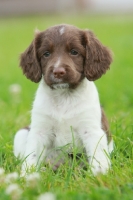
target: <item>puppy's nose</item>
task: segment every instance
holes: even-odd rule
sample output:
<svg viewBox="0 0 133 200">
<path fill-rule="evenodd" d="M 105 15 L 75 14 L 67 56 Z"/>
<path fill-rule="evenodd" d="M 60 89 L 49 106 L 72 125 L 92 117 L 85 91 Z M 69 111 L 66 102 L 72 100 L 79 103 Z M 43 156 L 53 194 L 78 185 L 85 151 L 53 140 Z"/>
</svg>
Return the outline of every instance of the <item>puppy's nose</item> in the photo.
<svg viewBox="0 0 133 200">
<path fill-rule="evenodd" d="M 53 73 L 55 78 L 63 78 L 63 77 L 66 73 L 65 69 L 62 67 L 56 67 L 58 68 L 54 68 Z"/>
</svg>

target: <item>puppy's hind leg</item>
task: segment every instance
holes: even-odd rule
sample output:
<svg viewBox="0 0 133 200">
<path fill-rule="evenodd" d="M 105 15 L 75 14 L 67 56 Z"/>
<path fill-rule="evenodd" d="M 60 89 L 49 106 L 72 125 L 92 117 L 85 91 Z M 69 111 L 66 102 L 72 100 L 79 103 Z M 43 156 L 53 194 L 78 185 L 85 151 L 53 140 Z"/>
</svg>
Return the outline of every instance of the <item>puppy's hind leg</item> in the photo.
<svg viewBox="0 0 133 200">
<path fill-rule="evenodd" d="M 24 157 L 24 155 L 26 148 L 27 139 L 30 128 L 29 127 L 25 127 L 27 128 L 20 129 L 16 134 L 14 138 L 14 154 L 15 156 L 20 158 L 21 159 L 25 158 Z"/>
</svg>

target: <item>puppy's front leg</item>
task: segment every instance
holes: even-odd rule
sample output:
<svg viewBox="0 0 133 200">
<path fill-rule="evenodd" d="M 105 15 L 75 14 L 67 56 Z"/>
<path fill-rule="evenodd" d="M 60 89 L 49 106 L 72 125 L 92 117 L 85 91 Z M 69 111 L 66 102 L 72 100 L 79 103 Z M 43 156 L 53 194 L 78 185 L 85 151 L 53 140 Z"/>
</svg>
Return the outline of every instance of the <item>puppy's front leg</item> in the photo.
<svg viewBox="0 0 133 200">
<path fill-rule="evenodd" d="M 98 173 L 106 174 L 110 166 L 110 162 L 108 149 L 107 138 L 105 133 L 100 127 L 98 128 L 95 127 L 91 129 L 87 129 L 83 132 L 82 133 L 81 137 L 82 137 L 83 144 L 86 150 L 87 155 L 88 159 L 91 169 L 92 173 L 95 175 L 100 174 Z"/>
<path fill-rule="evenodd" d="M 27 138 L 26 148 L 24 156 L 24 160 L 25 159 L 22 165 L 21 177 L 22 176 L 24 176 L 29 170 L 33 168 L 37 168 L 41 162 L 44 158 L 46 154 L 46 150 L 48 145 L 48 140 L 47 136 L 42 133 L 41 131 L 33 130 L 31 129 Z"/>
</svg>

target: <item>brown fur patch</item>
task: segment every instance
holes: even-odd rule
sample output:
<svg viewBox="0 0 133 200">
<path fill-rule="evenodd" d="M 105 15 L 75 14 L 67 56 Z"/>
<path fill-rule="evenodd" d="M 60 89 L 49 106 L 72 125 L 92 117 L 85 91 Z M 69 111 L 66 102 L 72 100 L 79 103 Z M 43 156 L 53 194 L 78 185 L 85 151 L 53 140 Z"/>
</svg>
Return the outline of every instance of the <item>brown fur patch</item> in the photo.
<svg viewBox="0 0 133 200">
<path fill-rule="evenodd" d="M 106 70 L 108 70 L 110 65 L 112 61 L 112 57 L 111 52 L 108 48 L 101 44 L 101 43 L 95 36 L 91 31 L 87 31 L 85 32 L 86 42 L 86 54 L 85 67 L 84 72 L 86 77 L 91 81 L 93 81 L 99 78 L 104 74 L 106 73 Z"/>
<path fill-rule="evenodd" d="M 29 126 L 25 126 L 27 127 L 22 128 L 27 130 L 30 131 L 30 127 Z"/>
<path fill-rule="evenodd" d="M 112 139 L 112 138 L 111 134 L 109 130 L 109 124 L 107 118 L 103 109 L 101 107 L 102 116 L 102 120 L 101 118 L 102 122 L 102 129 L 106 132 L 108 141 L 108 144 Z"/>
</svg>

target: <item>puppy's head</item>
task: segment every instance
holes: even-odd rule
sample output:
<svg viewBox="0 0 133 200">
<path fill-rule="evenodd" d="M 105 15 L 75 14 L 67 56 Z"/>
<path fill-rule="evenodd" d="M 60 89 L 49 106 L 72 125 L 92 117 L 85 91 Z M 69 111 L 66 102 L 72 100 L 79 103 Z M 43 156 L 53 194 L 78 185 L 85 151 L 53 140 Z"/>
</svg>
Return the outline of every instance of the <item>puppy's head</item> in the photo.
<svg viewBox="0 0 133 200">
<path fill-rule="evenodd" d="M 39 82 L 41 79 L 43 77 L 47 85 L 52 88 L 65 87 L 74 88 L 82 81 L 85 76 L 89 81 L 93 81 L 101 77 L 106 71 L 109 67 L 112 61 L 111 53 L 107 47 L 103 46 L 100 42 L 94 35 L 91 31 L 86 30 L 84 31 L 77 28 L 73 26 L 67 25 L 61 25 L 55 26 L 50 28 L 45 31 L 36 33 L 35 38 L 25 52 L 21 54 L 20 61 L 20 65 L 22 68 L 23 72 L 26 76 L 28 78 L 35 82 Z"/>
</svg>

